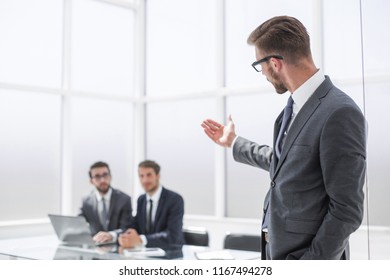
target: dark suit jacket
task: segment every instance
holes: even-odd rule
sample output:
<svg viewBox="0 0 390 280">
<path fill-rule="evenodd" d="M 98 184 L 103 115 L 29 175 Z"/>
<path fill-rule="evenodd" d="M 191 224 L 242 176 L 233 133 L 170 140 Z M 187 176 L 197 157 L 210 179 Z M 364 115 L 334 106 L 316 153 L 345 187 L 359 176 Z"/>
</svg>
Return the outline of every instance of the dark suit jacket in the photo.
<svg viewBox="0 0 390 280">
<path fill-rule="evenodd" d="M 152 230 L 152 233 L 146 234 L 146 194 L 141 195 L 138 199 L 137 206 L 137 213 L 133 223 L 132 228 L 136 229 L 139 234 L 145 235 L 147 242 L 147 247 L 158 247 L 167 250 L 174 250 L 178 248 L 181 248 L 184 243 L 184 237 L 182 232 L 184 209 L 184 202 L 182 197 L 178 194 L 163 187 L 159 201 L 155 219 Z"/>
<path fill-rule="evenodd" d="M 126 194 L 122 192 L 111 187 L 112 193 L 110 202 L 109 217 L 108 231 L 114 231 L 119 234 L 129 228 L 132 222 L 132 213 L 131 198 Z M 100 231 L 104 231 L 99 218 L 96 195 L 94 190 L 87 197 L 83 198 L 83 202 L 81 206 L 79 215 L 84 216 L 90 225 L 91 232 L 92 236 Z"/>
<path fill-rule="evenodd" d="M 272 148 L 265 145 L 259 145 L 240 137 L 236 140 L 233 150 L 234 160 L 268 170 L 272 181 L 264 203 L 264 208 L 270 210 L 269 231 L 269 251 L 271 259 L 337 259 L 348 258 L 348 237 L 360 226 L 363 216 L 363 188 L 365 176 L 366 156 L 366 124 L 363 114 L 351 98 L 334 86 L 327 76 L 325 81 L 320 85 L 298 113 L 287 134 L 279 162 Z M 274 137 L 274 146 L 281 123 L 282 113 L 275 122 Z M 263 243 L 263 258 L 265 257 L 264 242 Z"/>
</svg>

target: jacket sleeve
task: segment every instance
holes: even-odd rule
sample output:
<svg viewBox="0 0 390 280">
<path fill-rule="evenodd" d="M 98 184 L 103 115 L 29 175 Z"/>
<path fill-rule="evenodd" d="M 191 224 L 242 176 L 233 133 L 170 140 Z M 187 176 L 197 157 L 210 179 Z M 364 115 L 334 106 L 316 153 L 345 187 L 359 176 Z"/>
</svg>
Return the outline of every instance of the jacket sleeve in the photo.
<svg viewBox="0 0 390 280">
<path fill-rule="evenodd" d="M 357 230 L 361 224 L 363 217 L 363 212 L 364 198 L 363 187 L 365 178 L 366 158 L 366 125 L 364 117 L 358 108 L 350 106 L 339 109 L 332 113 L 326 122 L 320 136 L 320 161 L 325 188 L 329 199 L 329 209 L 323 221 L 308 250 L 303 254 L 302 259 L 340 259 L 347 246 L 350 234 Z"/>
<path fill-rule="evenodd" d="M 260 145 L 241 137 L 238 137 L 235 142 L 233 148 L 233 157 L 235 161 L 246 164 L 256 167 L 261 168 L 267 171 L 269 171 L 272 158 L 273 150 L 272 148 L 266 145 Z"/>
<path fill-rule="evenodd" d="M 85 200 L 83 197 L 80 208 L 79 209 L 78 216 L 84 216 L 82 217 L 86 218 L 85 214 L 84 203 L 85 205 Z"/>
<path fill-rule="evenodd" d="M 133 221 L 132 210 L 131 198 L 128 196 L 126 196 L 124 197 L 123 206 L 120 212 L 119 223 L 119 228 L 115 230 L 114 231 L 118 234 L 119 234 L 125 231 L 129 228 L 130 228 Z"/>
<path fill-rule="evenodd" d="M 136 229 L 139 233 L 140 231 L 140 225 L 139 221 L 141 213 L 141 204 L 143 204 L 139 201 L 141 201 L 141 197 L 139 197 L 137 201 L 137 210 L 135 218 L 134 216 L 133 218 L 129 228 L 131 228 Z"/>
</svg>

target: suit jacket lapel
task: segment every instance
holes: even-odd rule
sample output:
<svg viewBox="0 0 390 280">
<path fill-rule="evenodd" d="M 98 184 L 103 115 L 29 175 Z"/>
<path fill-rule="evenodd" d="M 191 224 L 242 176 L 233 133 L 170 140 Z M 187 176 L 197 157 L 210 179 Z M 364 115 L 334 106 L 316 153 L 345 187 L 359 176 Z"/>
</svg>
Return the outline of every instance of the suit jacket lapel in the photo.
<svg viewBox="0 0 390 280">
<path fill-rule="evenodd" d="M 306 103 L 296 117 L 288 132 L 286 136 L 285 141 L 280 158 L 275 171 L 275 175 L 276 175 L 284 161 L 290 149 L 296 138 L 299 134 L 305 124 L 306 123 L 317 108 L 321 102 L 317 99 L 311 99 L 312 102 Z"/>
<path fill-rule="evenodd" d="M 276 165 L 276 168 L 272 177 L 273 179 L 275 178 L 295 140 L 306 123 L 319 106 L 321 102 L 321 98 L 325 96 L 333 85 L 330 81 L 328 76 L 325 81 L 319 86 L 313 94 L 304 105 L 295 118 L 286 136 L 285 141 L 280 158 Z M 275 147 L 275 141 L 274 144 Z"/>
<path fill-rule="evenodd" d="M 164 203 L 166 192 L 165 194 L 165 190 L 162 186 L 162 190 L 161 195 L 159 200 L 157 209 L 153 225 L 153 231 L 157 230 L 156 229 L 156 226 L 159 221 L 161 221 L 162 209 L 164 207 Z"/>
<path fill-rule="evenodd" d="M 108 216 L 109 220 L 109 225 L 111 221 L 113 221 L 113 219 L 111 219 L 111 218 L 113 214 L 113 210 L 115 203 L 116 205 L 117 199 L 116 193 L 113 188 L 112 191 L 112 192 L 110 200 L 110 204 Z"/>
</svg>

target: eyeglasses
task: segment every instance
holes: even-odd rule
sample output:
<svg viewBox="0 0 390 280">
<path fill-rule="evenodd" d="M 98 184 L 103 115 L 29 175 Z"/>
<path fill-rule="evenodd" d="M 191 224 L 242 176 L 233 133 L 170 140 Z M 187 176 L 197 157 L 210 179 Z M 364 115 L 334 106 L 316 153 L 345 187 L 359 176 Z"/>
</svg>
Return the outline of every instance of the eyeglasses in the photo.
<svg viewBox="0 0 390 280">
<path fill-rule="evenodd" d="M 267 62 L 269 59 L 274 58 L 278 59 L 283 60 L 283 56 L 279 55 L 269 55 L 271 56 L 267 56 L 259 60 L 254 62 L 253 64 L 252 62 L 252 66 L 256 71 L 257 72 L 261 72 L 262 70 L 261 66 L 260 64 L 264 62 Z"/>
<path fill-rule="evenodd" d="M 92 177 L 94 179 L 98 181 L 102 179 L 106 179 L 110 177 L 110 173 L 102 173 L 104 174 L 100 175 L 99 174 Z"/>
</svg>

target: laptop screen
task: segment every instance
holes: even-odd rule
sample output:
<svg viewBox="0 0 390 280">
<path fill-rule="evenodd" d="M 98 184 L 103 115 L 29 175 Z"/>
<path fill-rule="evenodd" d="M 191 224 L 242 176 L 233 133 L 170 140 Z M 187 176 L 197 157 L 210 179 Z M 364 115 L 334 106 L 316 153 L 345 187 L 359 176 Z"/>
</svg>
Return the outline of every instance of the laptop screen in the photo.
<svg viewBox="0 0 390 280">
<path fill-rule="evenodd" d="M 77 245 L 84 244 L 89 245 L 93 245 L 96 243 L 92 239 L 90 229 L 88 224 L 84 217 L 80 216 L 69 216 L 48 214 L 49 218 L 59 240 L 64 243 L 69 244 L 73 244 Z"/>
</svg>

